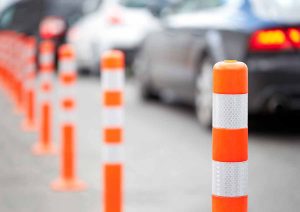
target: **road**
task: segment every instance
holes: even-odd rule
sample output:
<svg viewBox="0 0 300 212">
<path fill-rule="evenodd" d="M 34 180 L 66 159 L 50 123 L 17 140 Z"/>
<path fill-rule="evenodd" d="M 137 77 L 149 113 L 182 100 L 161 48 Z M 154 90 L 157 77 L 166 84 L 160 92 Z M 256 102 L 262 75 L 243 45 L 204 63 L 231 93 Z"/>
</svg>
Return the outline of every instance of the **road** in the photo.
<svg viewBox="0 0 300 212">
<path fill-rule="evenodd" d="M 126 140 L 124 154 L 125 172 L 125 211 L 130 212 L 200 212 L 211 211 L 211 131 L 199 127 L 192 108 L 186 106 L 166 104 L 158 102 L 144 102 L 139 99 L 133 82 L 129 82 L 126 91 Z M 31 154 L 30 149 L 37 138 L 36 134 L 25 134 L 20 129 L 21 117 L 12 114 L 12 105 L 1 92 L 0 97 L 0 212 L 96 212 L 101 211 L 101 175 L 100 98 L 100 87 L 99 80 L 94 78 L 84 78 L 79 81 L 77 90 L 78 98 L 78 134 L 77 145 L 78 176 L 88 184 L 88 190 L 80 193 L 57 193 L 50 190 L 49 183 L 58 176 L 59 157 L 36 157 Z M 300 185 L 299 181 L 300 173 L 300 134 L 299 117 L 292 120 L 280 116 L 268 118 L 256 118 L 250 121 L 250 137 L 249 142 L 250 164 L 249 207 L 251 212 L 296 212 L 300 210 Z M 58 137 L 56 128 L 54 143 L 58 146 Z"/>
</svg>

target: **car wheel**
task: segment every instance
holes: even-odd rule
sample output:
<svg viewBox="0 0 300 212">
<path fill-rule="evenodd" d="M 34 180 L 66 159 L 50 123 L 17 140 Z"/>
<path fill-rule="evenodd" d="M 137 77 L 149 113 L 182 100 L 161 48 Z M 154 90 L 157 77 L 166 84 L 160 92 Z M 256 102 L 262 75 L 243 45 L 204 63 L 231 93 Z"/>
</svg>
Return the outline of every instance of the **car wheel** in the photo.
<svg viewBox="0 0 300 212">
<path fill-rule="evenodd" d="M 138 84 L 140 84 L 139 87 L 140 95 L 141 99 L 147 101 L 151 100 L 155 100 L 159 99 L 159 96 L 158 95 L 151 87 L 141 83 Z"/>
<path fill-rule="evenodd" d="M 198 119 L 201 125 L 208 128 L 211 127 L 212 123 L 212 74 L 213 64 L 212 60 L 208 57 L 205 57 L 201 62 L 201 64 L 199 68 L 200 69 L 196 78 L 196 84 L 195 105 Z"/>
</svg>

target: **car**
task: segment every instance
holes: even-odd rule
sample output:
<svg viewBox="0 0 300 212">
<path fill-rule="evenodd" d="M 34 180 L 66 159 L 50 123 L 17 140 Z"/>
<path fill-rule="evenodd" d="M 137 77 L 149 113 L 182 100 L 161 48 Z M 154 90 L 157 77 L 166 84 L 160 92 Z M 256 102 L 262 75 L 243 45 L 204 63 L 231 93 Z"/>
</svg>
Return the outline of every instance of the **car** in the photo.
<svg viewBox="0 0 300 212">
<path fill-rule="evenodd" d="M 243 61 L 249 66 L 249 114 L 267 113 L 272 115 L 278 111 L 295 111 L 300 109 L 300 16 L 299 12 L 300 6 L 300 1 L 262 0 L 185 0 L 175 6 L 168 8 L 161 16 L 161 29 L 149 34 L 145 40 L 136 58 L 134 70 L 140 89 L 141 96 L 145 99 L 159 97 L 170 101 L 179 100 L 195 106 L 199 122 L 204 126 L 211 126 L 212 112 L 212 68 L 216 62 L 228 59 Z"/>
<path fill-rule="evenodd" d="M 124 51 L 126 55 L 126 62 L 129 66 L 131 64 L 137 50 L 148 33 L 160 26 L 156 15 L 169 3 L 165 0 L 154 0 L 150 2 L 146 0 L 87 0 L 83 6 L 85 15 L 70 29 L 67 38 L 68 42 L 74 46 L 77 54 L 77 62 L 79 69 L 91 73 L 99 73 L 99 62 L 101 54 L 104 52 L 111 49 L 116 49 Z"/>
<path fill-rule="evenodd" d="M 8 30 L 15 31 L 22 34 L 35 36 L 39 41 L 45 39 L 50 39 L 54 41 L 56 46 L 57 47 L 66 42 L 65 36 L 67 31 L 68 27 L 72 26 L 81 16 L 81 12 L 82 0 L 21 0 L 15 2 L 11 4 L 1 13 L 0 18 L 0 30 Z"/>
</svg>

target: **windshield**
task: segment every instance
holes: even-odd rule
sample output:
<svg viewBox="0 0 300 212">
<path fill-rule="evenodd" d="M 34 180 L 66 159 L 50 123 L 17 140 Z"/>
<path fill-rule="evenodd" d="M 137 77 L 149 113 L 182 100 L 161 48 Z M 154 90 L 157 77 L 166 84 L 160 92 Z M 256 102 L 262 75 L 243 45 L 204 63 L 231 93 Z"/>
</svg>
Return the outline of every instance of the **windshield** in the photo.
<svg viewBox="0 0 300 212">
<path fill-rule="evenodd" d="M 147 6 L 147 2 L 149 1 L 146 0 L 120 0 L 120 4 L 126 7 L 139 8 L 143 8 Z"/>
<path fill-rule="evenodd" d="M 264 19 L 275 21 L 286 22 L 299 22 L 300 20 L 300 1 L 298 0 L 252 0 L 254 8 L 254 10 L 258 16 Z"/>
<path fill-rule="evenodd" d="M 82 9 L 83 1 L 81 0 L 48 0 L 47 3 L 47 10 L 46 15 L 49 16 L 57 16 L 62 17 L 67 21 L 69 25 L 71 25 L 77 21 L 82 15 Z"/>
<path fill-rule="evenodd" d="M 208 9 L 217 7 L 221 6 L 225 4 L 232 4 L 240 2 L 240 0 L 184 0 L 175 6 L 174 10 L 174 13 L 186 13 L 198 11 L 205 9 Z"/>
</svg>

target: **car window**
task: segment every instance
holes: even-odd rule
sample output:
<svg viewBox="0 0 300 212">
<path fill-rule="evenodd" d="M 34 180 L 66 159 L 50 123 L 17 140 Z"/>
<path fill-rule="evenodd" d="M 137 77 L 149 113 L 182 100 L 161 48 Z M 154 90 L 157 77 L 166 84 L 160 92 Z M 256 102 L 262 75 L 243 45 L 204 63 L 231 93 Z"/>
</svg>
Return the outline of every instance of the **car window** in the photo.
<svg viewBox="0 0 300 212">
<path fill-rule="evenodd" d="M 300 1 L 298 0 L 252 0 L 254 11 L 258 16 L 264 19 L 283 22 L 297 22 L 297 24 L 300 20 Z"/>
<path fill-rule="evenodd" d="M 200 10 L 212 8 L 220 6 L 234 0 L 182 0 L 182 1 L 174 6 L 172 10 L 172 13 L 185 13 L 198 11 Z"/>
<path fill-rule="evenodd" d="M 3 12 L 0 18 L 0 28 L 4 29 L 9 27 L 9 26 L 12 22 L 14 15 L 15 11 L 15 7 L 12 6 L 10 7 L 3 11 Z"/>
<path fill-rule="evenodd" d="M 74 24 L 82 15 L 82 9 L 83 1 L 81 0 L 47 0 L 46 3 L 46 11 L 47 9 L 45 16 L 56 16 L 61 17 L 70 25 Z"/>
<path fill-rule="evenodd" d="M 120 0 L 120 4 L 126 7 L 135 8 L 143 8 L 147 6 L 148 1 L 146 0 Z"/>
<path fill-rule="evenodd" d="M 95 11 L 99 8 L 103 1 L 104 0 L 86 0 L 88 1 L 84 2 L 83 7 L 83 13 L 86 14 L 91 13 Z"/>
</svg>

